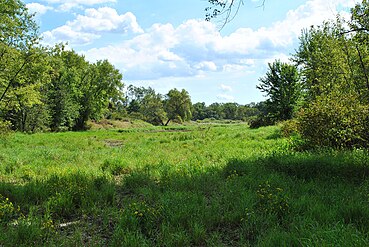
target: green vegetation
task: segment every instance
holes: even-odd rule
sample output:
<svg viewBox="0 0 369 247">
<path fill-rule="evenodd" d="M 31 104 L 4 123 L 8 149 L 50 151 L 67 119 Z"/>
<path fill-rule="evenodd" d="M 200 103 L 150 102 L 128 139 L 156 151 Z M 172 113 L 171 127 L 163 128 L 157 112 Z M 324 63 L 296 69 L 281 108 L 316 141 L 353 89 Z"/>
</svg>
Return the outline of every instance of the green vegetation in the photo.
<svg viewBox="0 0 369 247">
<path fill-rule="evenodd" d="M 269 68 L 267 72 L 265 77 L 259 79 L 260 83 L 257 87 L 260 91 L 264 92 L 269 98 L 265 102 L 268 115 L 263 117 L 269 118 L 269 122 L 274 123 L 278 121 L 288 120 L 292 118 L 293 116 L 294 109 L 301 93 L 301 84 L 297 68 L 293 65 L 283 63 L 278 60 L 273 63 L 269 63 Z"/>
<path fill-rule="evenodd" d="M 151 88 L 128 86 L 125 91 L 120 72 L 107 61 L 87 62 L 85 57 L 66 49 L 62 43 L 53 47 L 42 47 L 39 43 L 38 28 L 22 2 L 18 0 L 2 0 L 0 4 L 0 62 L 0 246 L 301 246 L 369 246 L 369 120 L 368 29 L 369 3 L 365 0 L 352 9 L 351 21 L 328 22 L 301 32 L 300 45 L 292 59 L 293 64 L 274 62 L 258 87 L 270 97 L 267 101 L 245 105 L 234 103 L 192 104 L 188 91 L 172 89 L 165 95 L 158 94 Z M 206 9 L 209 20 L 225 13 L 229 17 L 235 2 L 209 1 L 212 6 Z M 251 129 L 243 120 L 255 128 L 283 120 L 288 120 L 273 126 Z M 91 131 L 79 132 L 62 131 L 87 129 Z"/>
<path fill-rule="evenodd" d="M 0 24 L 2 28 L 0 32 L 0 132 L 4 133 L 10 130 L 32 133 L 52 131 L 85 130 L 90 127 L 89 121 L 142 120 L 154 125 L 165 125 L 188 121 L 241 120 L 249 123 L 252 128 L 276 124 L 280 121 L 291 120 L 294 127 L 293 132 L 297 133 L 311 146 L 329 148 L 367 148 L 369 141 L 369 78 L 368 69 L 369 65 L 368 32 L 369 2 L 364 0 L 351 10 L 351 20 L 344 20 L 338 16 L 336 21 L 325 22 L 321 25 L 302 31 L 299 47 L 291 59 L 291 64 L 283 63 L 278 60 L 270 64 L 265 77 L 261 77 L 257 87 L 269 97 L 265 102 L 253 103 L 242 105 L 235 103 L 214 103 L 207 106 L 202 102 L 192 104 L 190 94 L 184 89 L 172 89 L 165 95 L 157 93 L 152 88 L 136 87 L 132 85 L 125 88 L 122 81 L 123 75 L 107 61 L 88 62 L 85 57 L 72 50 L 66 50 L 63 44 L 58 44 L 53 47 L 44 47 L 39 44 L 38 27 L 25 6 L 20 0 L 2 0 L 0 4 L 1 13 Z M 235 2 L 209 1 L 211 7 L 207 8 L 209 20 L 223 14 L 229 17 Z"/>
<path fill-rule="evenodd" d="M 194 124 L 186 126 L 148 127 L 81 132 L 24 134 L 14 133 L 0 140 L 0 245 L 5 246 L 73 246 L 77 245 L 100 246 L 325 246 L 367 246 L 369 242 L 369 156 L 366 150 L 339 151 L 329 150 L 297 152 L 299 138 L 282 138 L 279 127 L 267 127 L 251 130 L 244 124 Z"/>
</svg>

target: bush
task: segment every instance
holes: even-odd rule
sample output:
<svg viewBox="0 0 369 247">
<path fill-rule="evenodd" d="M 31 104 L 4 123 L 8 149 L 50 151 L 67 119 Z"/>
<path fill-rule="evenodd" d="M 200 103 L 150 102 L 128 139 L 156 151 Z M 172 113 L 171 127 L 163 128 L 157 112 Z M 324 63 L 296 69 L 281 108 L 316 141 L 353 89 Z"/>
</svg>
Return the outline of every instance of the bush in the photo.
<svg viewBox="0 0 369 247">
<path fill-rule="evenodd" d="M 276 123 L 271 119 L 265 116 L 258 116 L 257 118 L 250 120 L 249 125 L 250 123 L 250 128 L 255 129 L 261 127 L 273 125 Z"/>
<path fill-rule="evenodd" d="M 9 134 L 11 131 L 11 123 L 8 121 L 1 121 L 0 119 L 0 136 L 3 136 Z"/>
<path fill-rule="evenodd" d="M 295 119 L 290 119 L 292 120 L 287 120 L 279 123 L 279 125 L 281 129 L 281 133 L 283 137 L 289 137 L 295 135 L 299 133 L 299 128 L 298 121 Z"/>
<path fill-rule="evenodd" d="M 317 97 L 307 108 L 302 109 L 298 115 L 299 127 L 301 135 L 314 145 L 339 148 L 368 147 L 369 145 L 369 105 L 361 104 L 358 98 L 353 95 L 347 94 L 343 95 L 331 94 Z"/>
</svg>

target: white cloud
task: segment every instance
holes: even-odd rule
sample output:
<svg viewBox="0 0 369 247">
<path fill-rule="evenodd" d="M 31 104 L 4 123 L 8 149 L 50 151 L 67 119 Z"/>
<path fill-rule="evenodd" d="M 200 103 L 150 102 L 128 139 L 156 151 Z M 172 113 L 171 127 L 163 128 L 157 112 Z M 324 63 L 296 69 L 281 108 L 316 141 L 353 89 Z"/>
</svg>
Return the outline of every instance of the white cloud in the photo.
<svg viewBox="0 0 369 247">
<path fill-rule="evenodd" d="M 108 7 L 103 7 L 98 9 L 86 9 L 84 15 L 78 15 L 74 21 L 69 22 L 68 21 L 66 25 L 72 28 L 77 31 L 81 31 L 93 33 L 106 32 L 117 32 L 124 33 L 130 31 L 134 33 L 142 33 L 143 31 L 138 24 L 135 16 L 130 12 L 128 12 L 122 15 L 119 15 L 116 10 Z"/>
<path fill-rule="evenodd" d="M 129 40 L 122 41 L 121 44 L 89 50 L 84 52 L 87 58 L 93 60 L 107 58 L 124 71 L 126 71 L 125 77 L 129 79 L 139 79 L 143 76 L 147 79 L 156 79 L 164 77 L 200 75 L 216 71 L 235 72 L 254 72 L 256 59 L 258 65 L 267 63 L 279 58 L 283 61 L 287 61 L 292 45 L 296 43 L 302 29 L 321 24 L 324 20 L 334 19 L 339 9 L 352 4 L 353 0 L 310 0 L 294 10 L 289 11 L 284 20 L 276 22 L 269 27 L 263 27 L 256 30 L 249 28 L 240 28 L 227 36 L 222 36 L 213 23 L 197 20 L 189 20 L 176 27 L 170 24 L 154 24 L 151 28 Z M 88 20 L 91 18 L 99 22 L 108 21 L 103 29 L 116 30 L 117 25 L 108 18 L 103 18 L 103 12 L 94 10 L 68 24 L 81 31 L 103 31 Z"/>
<path fill-rule="evenodd" d="M 52 10 L 54 8 L 47 6 L 37 3 L 29 3 L 25 5 L 29 11 L 29 13 L 34 13 L 38 16 L 45 14 L 48 10 Z"/>
<path fill-rule="evenodd" d="M 74 8 L 82 8 L 82 6 L 91 6 L 101 4 L 111 3 L 115 3 L 117 1 L 115 0 L 43 0 L 49 4 L 52 4 L 58 6 L 57 8 L 62 11 L 68 11 Z"/>
<path fill-rule="evenodd" d="M 142 33 L 143 31 L 137 22 L 136 18 L 133 14 L 129 12 L 119 15 L 115 9 L 105 7 L 95 9 L 86 9 L 84 15 L 79 15 L 72 21 L 67 22 L 64 26 L 59 27 L 51 31 L 43 32 L 44 42 L 50 44 L 67 41 L 73 44 L 89 44 L 94 40 L 100 38 L 102 33 L 110 32 L 121 33 L 121 34 L 129 32 L 136 33 Z"/>
<path fill-rule="evenodd" d="M 198 70 L 209 71 L 215 71 L 217 70 L 217 66 L 214 62 L 208 61 L 204 61 L 194 65 L 194 68 Z"/>
<path fill-rule="evenodd" d="M 87 44 L 92 43 L 92 41 L 100 37 L 100 35 L 98 35 L 90 33 L 79 32 L 72 29 L 71 27 L 67 26 L 62 26 L 51 31 L 47 31 L 42 34 L 44 43 L 51 45 L 62 42 L 67 42 L 70 44 Z"/>
</svg>

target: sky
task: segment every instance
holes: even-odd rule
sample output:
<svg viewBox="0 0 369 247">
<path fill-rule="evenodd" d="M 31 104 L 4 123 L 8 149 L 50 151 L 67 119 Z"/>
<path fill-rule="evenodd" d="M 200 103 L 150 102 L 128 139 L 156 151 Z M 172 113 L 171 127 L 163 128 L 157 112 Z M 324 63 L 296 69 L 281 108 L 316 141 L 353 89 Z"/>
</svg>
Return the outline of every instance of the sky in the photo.
<svg viewBox="0 0 369 247">
<path fill-rule="evenodd" d="M 348 18 L 350 9 L 359 0 L 266 0 L 265 5 L 260 7 L 262 0 L 246 0 L 233 20 L 221 29 L 222 20 L 218 19 L 208 22 L 204 21 L 205 15 L 204 9 L 209 5 L 206 0 L 33 0 L 26 0 L 26 5 L 30 12 L 35 13 L 35 19 L 39 26 L 43 44 L 50 46 L 61 42 L 68 43 L 67 47 L 85 56 L 88 61 L 93 62 L 107 58 L 123 75 L 124 84 L 154 88 L 158 92 L 164 94 L 174 88 L 187 90 L 191 96 L 192 102 L 204 102 L 208 105 L 215 102 L 235 102 L 241 104 L 264 101 L 265 97 L 256 87 L 259 83 L 259 78 L 264 76 L 270 63 L 278 59 L 286 63 L 299 45 L 298 39 L 302 30 L 314 25 L 320 25 L 323 21 L 333 19 L 339 14 Z"/>
</svg>

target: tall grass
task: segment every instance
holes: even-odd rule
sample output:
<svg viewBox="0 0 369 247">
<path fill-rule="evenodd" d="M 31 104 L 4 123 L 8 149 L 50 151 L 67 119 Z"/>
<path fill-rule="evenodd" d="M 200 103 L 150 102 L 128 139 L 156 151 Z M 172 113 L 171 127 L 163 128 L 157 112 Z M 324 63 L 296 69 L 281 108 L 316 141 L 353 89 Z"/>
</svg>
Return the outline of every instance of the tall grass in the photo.
<svg viewBox="0 0 369 247">
<path fill-rule="evenodd" d="M 341 151 L 328 150 L 309 152 L 298 152 L 291 148 L 290 140 L 280 137 L 278 127 L 270 127 L 252 130 L 241 124 L 228 125 L 190 126 L 173 128 L 151 127 L 126 131 L 110 130 L 73 133 L 55 133 L 27 135 L 16 133 L 0 144 L 0 246 L 40 245 L 49 246 L 208 246 L 369 246 L 369 156 L 365 150 Z"/>
</svg>

